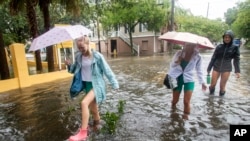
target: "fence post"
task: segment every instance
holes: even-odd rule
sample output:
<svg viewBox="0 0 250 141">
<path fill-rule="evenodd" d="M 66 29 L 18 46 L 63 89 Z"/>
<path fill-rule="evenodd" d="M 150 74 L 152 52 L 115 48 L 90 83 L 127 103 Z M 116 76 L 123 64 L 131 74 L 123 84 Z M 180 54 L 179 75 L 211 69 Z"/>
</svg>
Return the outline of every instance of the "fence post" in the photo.
<svg viewBox="0 0 250 141">
<path fill-rule="evenodd" d="M 29 81 L 26 79 L 29 77 L 28 68 L 25 52 L 24 44 L 16 43 L 10 45 L 11 56 L 13 67 L 14 74 L 15 78 L 18 78 L 19 86 L 20 88 L 25 87 L 30 85 Z"/>
<path fill-rule="evenodd" d="M 138 49 L 138 56 L 140 56 L 140 49 L 139 45 L 137 45 Z"/>
</svg>

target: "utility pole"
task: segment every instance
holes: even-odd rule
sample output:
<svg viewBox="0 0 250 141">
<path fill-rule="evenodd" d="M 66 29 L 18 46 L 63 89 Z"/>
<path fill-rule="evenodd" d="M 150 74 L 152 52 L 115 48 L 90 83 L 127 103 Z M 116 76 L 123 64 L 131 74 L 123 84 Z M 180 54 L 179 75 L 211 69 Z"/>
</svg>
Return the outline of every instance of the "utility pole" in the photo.
<svg viewBox="0 0 250 141">
<path fill-rule="evenodd" d="M 174 10 L 175 4 L 175 0 L 172 0 L 171 14 L 171 31 L 174 31 Z"/>
<path fill-rule="evenodd" d="M 174 31 L 175 30 L 174 25 L 174 14 L 175 0 L 172 0 L 171 3 L 171 24 L 170 31 Z M 172 43 L 168 43 L 167 46 L 169 47 L 167 47 L 170 53 L 172 53 L 173 49 L 173 45 L 174 46 Z"/>
<path fill-rule="evenodd" d="M 97 25 L 98 37 L 98 41 L 99 51 L 101 54 L 101 49 L 100 38 L 100 34 L 99 21 L 99 17 L 97 17 Z"/>
<path fill-rule="evenodd" d="M 98 42 L 99 51 L 101 54 L 101 48 L 100 39 L 100 35 L 99 22 L 99 13 L 98 0 L 95 0 L 96 6 L 97 22 L 97 28 Z"/>
<path fill-rule="evenodd" d="M 208 1 L 207 13 L 206 18 L 208 18 L 209 8 L 209 3 Z"/>
</svg>

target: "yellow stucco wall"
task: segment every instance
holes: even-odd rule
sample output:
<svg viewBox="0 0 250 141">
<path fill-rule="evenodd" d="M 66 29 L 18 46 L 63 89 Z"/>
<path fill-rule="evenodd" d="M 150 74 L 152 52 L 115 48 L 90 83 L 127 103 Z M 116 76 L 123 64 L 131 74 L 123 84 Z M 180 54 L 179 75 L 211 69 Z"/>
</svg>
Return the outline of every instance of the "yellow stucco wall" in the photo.
<svg viewBox="0 0 250 141">
<path fill-rule="evenodd" d="M 94 42 L 90 42 L 89 45 L 90 49 L 96 50 L 96 44 Z"/>
<path fill-rule="evenodd" d="M 15 78 L 6 80 L 0 80 L 0 92 L 8 91 L 10 90 L 28 87 L 32 87 L 32 85 L 44 83 L 54 81 L 65 78 L 72 77 L 72 74 L 68 73 L 67 70 L 65 70 L 54 72 L 41 74 L 33 75 L 29 75 L 28 72 L 28 67 L 26 57 L 25 58 L 24 45 L 22 44 L 13 44 L 10 46 L 12 59 L 14 74 Z"/>
<path fill-rule="evenodd" d="M 12 78 L 14 79 L 2 80 L 0 82 L 0 92 L 8 91 L 14 89 L 18 89 L 19 87 L 19 85 L 18 78 Z"/>
<path fill-rule="evenodd" d="M 69 73 L 65 70 L 61 71 L 47 73 L 34 75 L 29 76 L 28 79 L 27 85 L 30 86 L 37 84 L 39 84 L 49 82 L 56 81 L 56 80 L 65 78 L 72 77 L 72 74 Z"/>
<path fill-rule="evenodd" d="M 23 85 L 19 86 L 19 82 L 20 83 L 18 78 L 16 78 L 5 80 L 1 80 L 0 83 L 0 93 L 3 92 L 15 89 L 23 88 L 28 87 L 32 87 L 32 85 L 34 85 L 44 83 L 50 82 L 57 81 L 61 79 L 68 78 L 72 77 L 72 74 L 68 73 L 65 69 L 64 71 L 53 72 L 49 73 L 33 75 L 26 77 L 24 81 L 25 81 Z"/>
<path fill-rule="evenodd" d="M 26 80 L 28 80 L 24 78 L 27 78 L 29 76 L 28 72 L 28 68 L 26 59 L 25 55 L 24 46 L 25 45 L 16 43 L 10 46 L 10 50 L 11 54 L 13 67 L 14 73 L 15 78 L 20 78 L 18 79 L 19 81 L 19 86 L 22 87 L 26 87 L 27 85 Z"/>
</svg>

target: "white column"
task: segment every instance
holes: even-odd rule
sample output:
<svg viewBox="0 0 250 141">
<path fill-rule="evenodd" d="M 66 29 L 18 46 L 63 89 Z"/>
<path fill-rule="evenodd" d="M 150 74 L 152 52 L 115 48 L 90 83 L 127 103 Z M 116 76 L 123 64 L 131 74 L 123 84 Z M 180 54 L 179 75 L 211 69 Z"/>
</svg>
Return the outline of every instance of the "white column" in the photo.
<svg viewBox="0 0 250 141">
<path fill-rule="evenodd" d="M 138 44 L 137 48 L 138 46 L 138 56 L 140 56 L 140 48 Z"/>
<path fill-rule="evenodd" d="M 56 48 L 58 49 L 58 60 L 59 70 L 61 70 L 61 57 L 60 48 Z"/>
<path fill-rule="evenodd" d="M 72 48 L 72 63 L 75 62 L 75 55 L 74 51 L 75 51 L 73 46 Z"/>
<path fill-rule="evenodd" d="M 156 34 L 154 32 L 154 54 L 156 51 L 156 42 L 155 37 L 156 39 Z"/>
</svg>

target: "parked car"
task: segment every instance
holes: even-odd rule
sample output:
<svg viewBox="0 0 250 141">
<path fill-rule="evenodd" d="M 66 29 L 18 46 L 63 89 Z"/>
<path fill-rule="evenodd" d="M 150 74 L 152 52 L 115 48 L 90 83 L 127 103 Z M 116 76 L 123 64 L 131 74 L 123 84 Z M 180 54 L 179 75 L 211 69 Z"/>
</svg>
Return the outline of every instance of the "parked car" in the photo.
<svg viewBox="0 0 250 141">
<path fill-rule="evenodd" d="M 237 38 L 233 40 L 233 44 L 236 46 L 240 47 L 241 45 L 241 40 L 238 38 Z"/>
</svg>

